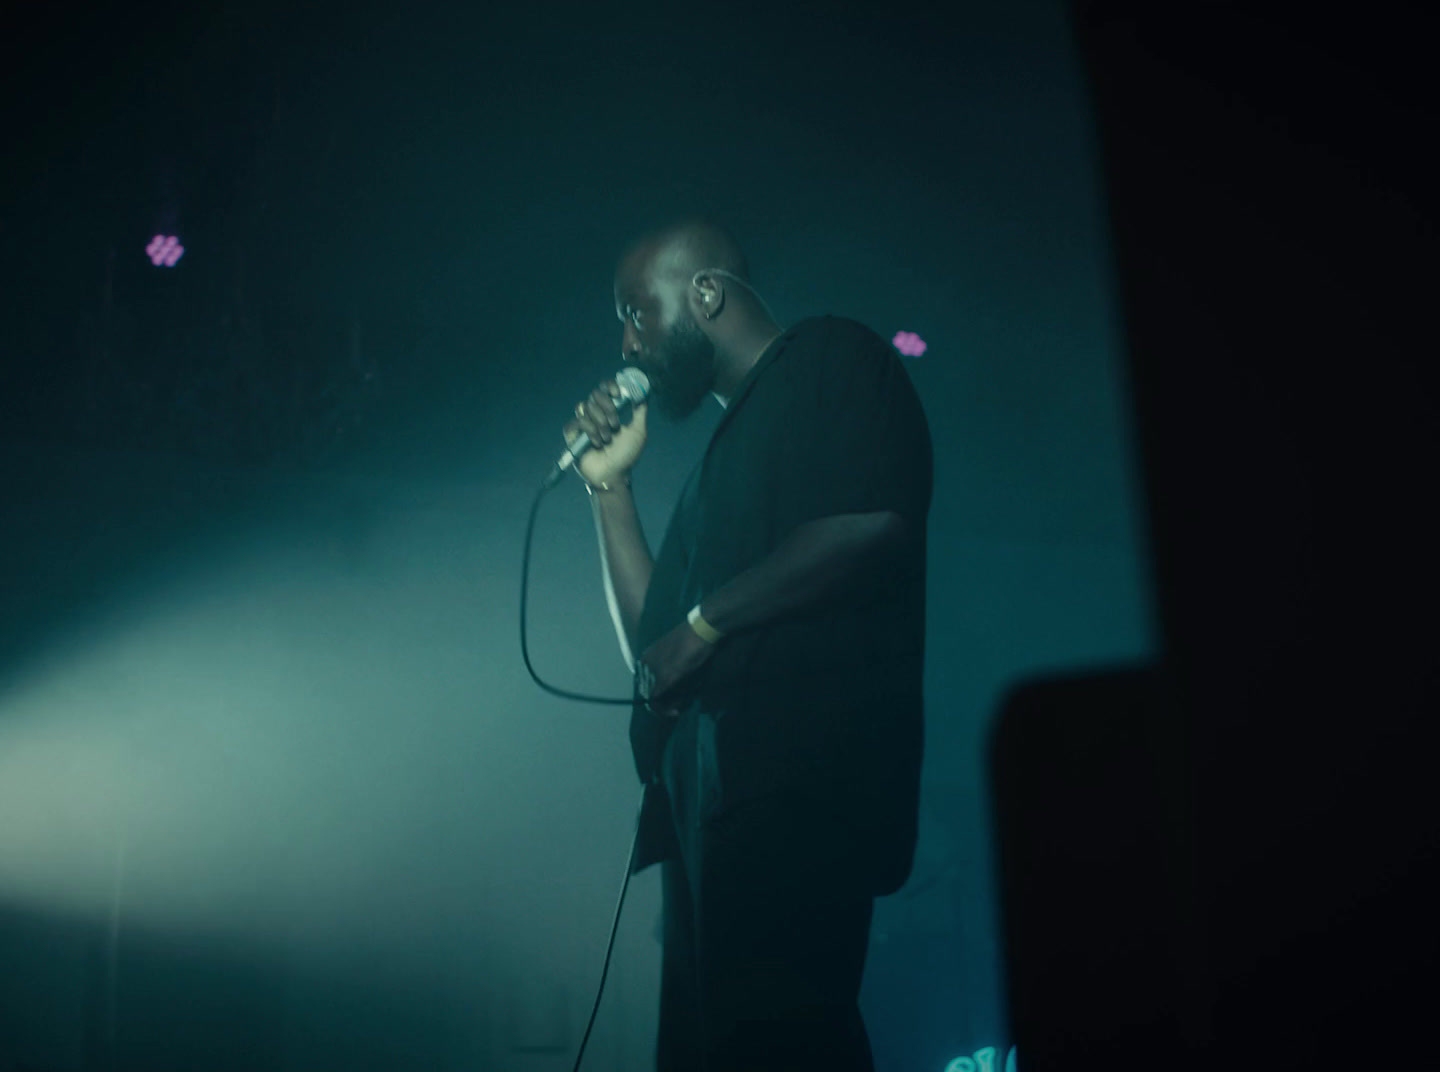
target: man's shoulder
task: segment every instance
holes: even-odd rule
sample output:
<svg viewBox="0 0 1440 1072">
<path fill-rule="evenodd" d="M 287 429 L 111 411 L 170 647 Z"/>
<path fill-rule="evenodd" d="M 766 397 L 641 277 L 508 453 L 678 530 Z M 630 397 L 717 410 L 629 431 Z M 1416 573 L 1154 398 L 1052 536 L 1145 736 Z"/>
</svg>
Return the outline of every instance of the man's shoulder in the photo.
<svg viewBox="0 0 1440 1072">
<path fill-rule="evenodd" d="M 815 372 L 833 372 L 844 366 L 877 368 L 895 356 L 893 349 L 883 338 L 868 326 L 854 319 L 826 314 L 802 321 L 791 329 L 794 365 L 810 365 Z"/>
<path fill-rule="evenodd" d="M 889 346 L 880 335 L 867 325 L 851 318 L 829 314 L 823 314 L 799 322 L 791 330 L 797 338 L 803 338 L 808 341 L 835 346 L 853 345 L 860 348 L 875 347 L 884 350 Z"/>
</svg>

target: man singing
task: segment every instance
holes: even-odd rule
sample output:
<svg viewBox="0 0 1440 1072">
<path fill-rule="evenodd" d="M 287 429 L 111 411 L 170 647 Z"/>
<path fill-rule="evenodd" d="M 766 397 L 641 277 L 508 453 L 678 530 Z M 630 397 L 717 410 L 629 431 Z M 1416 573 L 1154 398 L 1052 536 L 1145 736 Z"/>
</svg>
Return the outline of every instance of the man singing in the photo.
<svg viewBox="0 0 1440 1072">
<path fill-rule="evenodd" d="M 932 449 L 923 407 L 898 356 L 878 335 L 852 320 L 822 315 L 782 330 L 750 283 L 746 259 L 732 236 L 709 221 L 689 221 L 643 238 L 620 260 L 613 285 L 624 358 L 647 374 L 658 411 L 677 420 L 694 412 L 710 392 L 726 411 L 676 505 L 657 558 L 652 557 L 635 508 L 630 473 L 646 443 L 647 405 L 637 406 L 629 425 L 617 419 L 615 381 L 600 383 L 563 429 L 567 444 L 583 431 L 595 445 L 577 465 L 592 498 L 607 598 L 622 652 L 636 677 L 629 740 L 645 793 L 634 871 L 662 863 L 663 951 L 657 1066 L 662 1072 L 868 1071 L 874 1068 L 858 1003 L 874 897 L 897 891 L 910 871 L 915 843 L 921 754 L 927 520 L 932 488 Z"/>
</svg>

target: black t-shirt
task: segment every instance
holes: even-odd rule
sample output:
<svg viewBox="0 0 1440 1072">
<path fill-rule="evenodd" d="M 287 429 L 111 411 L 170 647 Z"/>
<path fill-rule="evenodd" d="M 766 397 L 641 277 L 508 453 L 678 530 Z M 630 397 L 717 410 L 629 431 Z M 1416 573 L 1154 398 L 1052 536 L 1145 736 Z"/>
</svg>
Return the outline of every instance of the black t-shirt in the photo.
<svg viewBox="0 0 1440 1072">
<path fill-rule="evenodd" d="M 798 525 L 832 515 L 893 510 L 908 521 L 909 545 L 888 568 L 861 576 L 835 596 L 788 618 L 727 636 L 698 678 L 696 698 L 677 719 L 659 717 L 635 702 L 629 734 L 637 772 L 648 788 L 634 871 L 676 852 L 666 802 L 677 792 L 676 777 L 701 779 L 707 816 L 762 798 L 802 800 L 852 825 L 866 871 L 880 894 L 898 888 L 908 873 L 913 855 L 923 730 L 922 685 L 925 611 L 926 527 L 932 489 L 932 448 L 925 414 L 902 361 L 883 339 L 856 321 L 827 316 L 802 321 L 770 345 L 736 391 L 704 455 L 686 482 L 656 559 L 637 635 L 637 654 L 684 620 L 689 608 L 773 551 Z"/>
</svg>

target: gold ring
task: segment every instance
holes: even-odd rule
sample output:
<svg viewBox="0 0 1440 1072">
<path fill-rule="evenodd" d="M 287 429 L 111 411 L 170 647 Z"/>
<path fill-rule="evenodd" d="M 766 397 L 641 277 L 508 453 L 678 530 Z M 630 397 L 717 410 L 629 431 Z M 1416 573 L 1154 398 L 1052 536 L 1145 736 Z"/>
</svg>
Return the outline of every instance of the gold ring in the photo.
<svg viewBox="0 0 1440 1072">
<path fill-rule="evenodd" d="M 575 409 L 575 414 L 577 418 L 583 418 L 585 414 L 585 403 L 583 402 L 578 403 Z"/>
</svg>

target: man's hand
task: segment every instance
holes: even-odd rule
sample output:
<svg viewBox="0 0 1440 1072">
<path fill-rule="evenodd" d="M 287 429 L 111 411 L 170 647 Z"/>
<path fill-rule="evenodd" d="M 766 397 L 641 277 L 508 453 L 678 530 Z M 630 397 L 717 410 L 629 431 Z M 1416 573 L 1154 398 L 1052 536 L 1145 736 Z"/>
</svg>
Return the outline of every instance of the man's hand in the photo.
<svg viewBox="0 0 1440 1072">
<path fill-rule="evenodd" d="M 623 425 L 616 410 L 621 391 L 615 380 L 611 379 L 603 382 L 575 408 L 575 418 L 564 425 L 562 432 L 567 448 L 572 446 L 581 432 L 588 436 L 592 446 L 579 460 L 577 465 L 583 479 L 592 486 L 609 483 L 619 479 L 633 467 L 644 449 L 647 436 L 647 403 L 643 402 L 633 407 L 631 420 Z"/>
<path fill-rule="evenodd" d="M 635 666 L 641 695 L 655 713 L 669 717 L 677 717 L 689 698 L 686 684 L 712 657 L 716 646 L 702 639 L 687 622 L 682 622 L 647 648 Z"/>
</svg>

